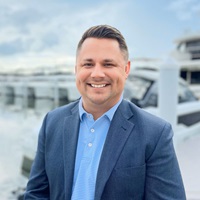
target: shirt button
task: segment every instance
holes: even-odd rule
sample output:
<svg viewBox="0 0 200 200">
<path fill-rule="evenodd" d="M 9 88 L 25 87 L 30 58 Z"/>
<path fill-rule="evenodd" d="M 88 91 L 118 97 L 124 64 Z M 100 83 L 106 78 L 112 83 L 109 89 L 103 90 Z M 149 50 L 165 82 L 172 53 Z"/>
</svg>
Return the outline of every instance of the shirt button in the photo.
<svg viewBox="0 0 200 200">
<path fill-rule="evenodd" d="M 93 144 L 92 143 L 88 143 L 88 147 L 92 147 Z"/>
<path fill-rule="evenodd" d="M 90 131 L 93 133 L 96 131 L 92 128 Z"/>
<path fill-rule="evenodd" d="M 91 120 L 93 117 L 90 113 L 89 115 L 88 113 L 87 118 Z"/>
</svg>

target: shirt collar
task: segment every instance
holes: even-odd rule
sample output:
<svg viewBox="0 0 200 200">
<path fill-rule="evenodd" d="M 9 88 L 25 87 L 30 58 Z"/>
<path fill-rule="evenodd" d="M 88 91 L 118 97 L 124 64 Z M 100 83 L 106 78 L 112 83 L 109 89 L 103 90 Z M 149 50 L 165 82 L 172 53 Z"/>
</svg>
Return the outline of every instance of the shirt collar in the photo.
<svg viewBox="0 0 200 200">
<path fill-rule="evenodd" d="M 122 96 L 121 96 L 119 101 L 111 108 L 100 117 L 105 116 L 107 116 L 110 121 L 111 121 L 114 115 L 114 114 L 122 100 Z M 79 114 L 81 122 L 83 120 L 83 116 L 86 115 L 90 114 L 88 113 L 84 110 L 84 109 L 82 105 L 82 98 L 81 96 L 79 103 Z"/>
</svg>

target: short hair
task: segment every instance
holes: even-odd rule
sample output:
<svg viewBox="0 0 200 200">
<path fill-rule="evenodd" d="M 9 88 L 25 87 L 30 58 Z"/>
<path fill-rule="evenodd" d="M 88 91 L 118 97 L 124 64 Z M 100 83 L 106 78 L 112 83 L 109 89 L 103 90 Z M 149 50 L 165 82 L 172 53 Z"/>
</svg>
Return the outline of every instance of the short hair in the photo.
<svg viewBox="0 0 200 200">
<path fill-rule="evenodd" d="M 87 30 L 85 32 L 82 36 L 82 37 L 79 42 L 77 48 L 77 55 L 84 41 L 88 38 L 99 38 L 99 39 L 103 38 L 116 40 L 118 42 L 120 50 L 121 50 L 124 55 L 125 60 L 128 60 L 129 56 L 128 49 L 126 42 L 123 36 L 119 30 L 111 26 L 107 25 L 96 25 L 98 26 L 93 26 Z"/>
</svg>

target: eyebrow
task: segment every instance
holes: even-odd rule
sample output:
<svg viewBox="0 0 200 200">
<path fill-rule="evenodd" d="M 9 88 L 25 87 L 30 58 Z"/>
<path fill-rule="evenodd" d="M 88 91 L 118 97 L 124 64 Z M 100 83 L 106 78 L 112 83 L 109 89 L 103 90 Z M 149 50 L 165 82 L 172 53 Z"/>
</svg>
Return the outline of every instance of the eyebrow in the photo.
<svg viewBox="0 0 200 200">
<path fill-rule="evenodd" d="M 87 61 L 92 62 L 94 60 L 90 58 L 86 58 L 88 59 L 84 59 L 83 61 Z"/>
<path fill-rule="evenodd" d="M 95 61 L 91 58 L 87 58 L 82 61 L 86 62 L 91 62 Z M 103 60 L 101 61 L 103 62 L 116 62 L 112 59 L 105 59 Z"/>
<path fill-rule="evenodd" d="M 107 62 L 114 62 L 114 60 L 112 59 L 105 59 L 102 61 Z"/>
</svg>

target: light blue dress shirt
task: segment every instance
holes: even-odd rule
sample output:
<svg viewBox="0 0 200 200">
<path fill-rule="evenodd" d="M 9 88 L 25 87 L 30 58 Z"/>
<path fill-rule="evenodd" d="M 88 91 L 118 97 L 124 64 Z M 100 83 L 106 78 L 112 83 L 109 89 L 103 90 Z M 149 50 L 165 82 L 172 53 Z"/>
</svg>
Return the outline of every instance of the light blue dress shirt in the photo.
<svg viewBox="0 0 200 200">
<path fill-rule="evenodd" d="M 78 142 L 77 149 L 75 167 L 72 196 L 71 200 L 93 200 L 94 198 L 96 179 L 98 167 L 105 140 L 110 126 L 111 121 L 116 110 L 122 100 L 122 97 L 119 102 L 95 121 L 93 118 L 93 116 L 85 111 L 82 106 L 82 98 L 79 103 L 80 125 Z"/>
</svg>

